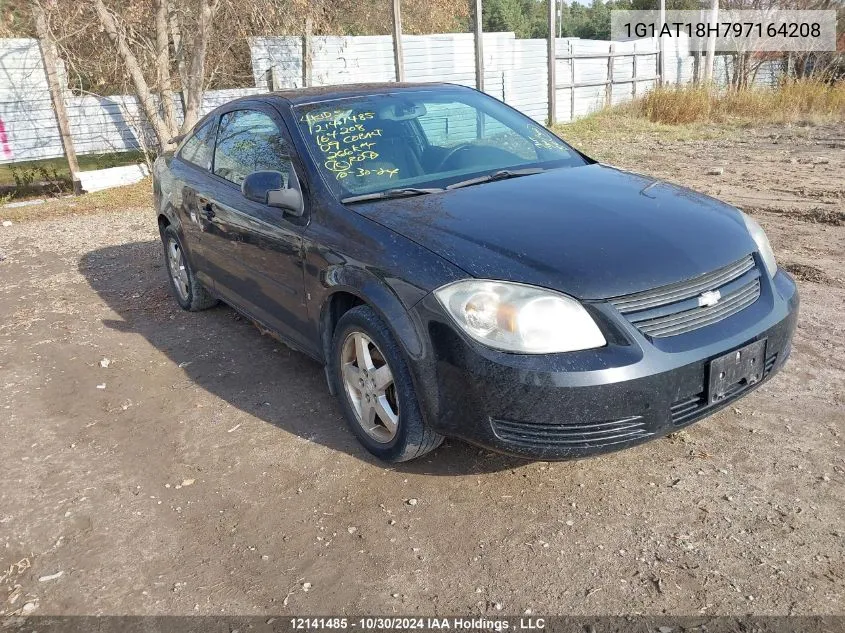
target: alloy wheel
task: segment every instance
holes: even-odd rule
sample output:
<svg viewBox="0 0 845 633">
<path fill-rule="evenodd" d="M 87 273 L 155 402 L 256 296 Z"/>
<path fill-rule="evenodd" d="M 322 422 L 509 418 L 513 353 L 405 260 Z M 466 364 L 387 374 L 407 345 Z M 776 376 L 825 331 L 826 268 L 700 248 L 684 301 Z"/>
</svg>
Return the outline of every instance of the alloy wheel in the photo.
<svg viewBox="0 0 845 633">
<path fill-rule="evenodd" d="M 396 436 L 399 420 L 399 406 L 393 374 L 384 356 L 369 336 L 356 330 L 348 335 L 343 344 L 341 356 L 341 372 L 345 390 L 355 413 L 358 422 L 369 437 L 380 443 L 388 443 Z"/>
<path fill-rule="evenodd" d="M 177 292 L 183 301 L 187 301 L 189 293 L 189 278 L 183 253 L 178 241 L 172 238 L 168 240 L 167 247 L 168 265 L 170 274 Z"/>
</svg>

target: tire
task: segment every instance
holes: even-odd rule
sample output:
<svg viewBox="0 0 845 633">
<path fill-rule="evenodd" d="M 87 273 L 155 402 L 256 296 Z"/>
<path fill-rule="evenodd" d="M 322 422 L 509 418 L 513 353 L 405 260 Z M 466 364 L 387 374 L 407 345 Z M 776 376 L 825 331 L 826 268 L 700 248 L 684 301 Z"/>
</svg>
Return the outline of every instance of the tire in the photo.
<svg viewBox="0 0 845 633">
<path fill-rule="evenodd" d="M 197 279 L 189 263 L 177 231 L 171 226 L 167 226 L 162 230 L 161 235 L 164 251 L 165 266 L 168 274 L 171 291 L 181 308 L 188 311 L 198 311 L 207 309 L 216 305 L 218 301 Z"/>
<path fill-rule="evenodd" d="M 423 419 L 406 359 L 389 328 L 369 306 L 358 306 L 345 313 L 339 321 L 333 335 L 330 363 L 330 371 L 346 420 L 354 434 L 369 452 L 385 462 L 403 462 L 417 458 L 437 448 L 444 438 L 429 427 Z M 370 363 L 359 361 L 362 347 L 366 347 Z M 384 387 L 389 372 L 391 383 Z"/>
</svg>

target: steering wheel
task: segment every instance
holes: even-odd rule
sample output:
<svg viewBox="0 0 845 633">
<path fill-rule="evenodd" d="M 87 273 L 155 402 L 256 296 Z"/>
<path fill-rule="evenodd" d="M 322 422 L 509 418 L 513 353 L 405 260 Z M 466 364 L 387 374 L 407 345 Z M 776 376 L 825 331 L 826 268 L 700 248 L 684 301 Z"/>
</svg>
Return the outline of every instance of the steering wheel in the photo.
<svg viewBox="0 0 845 633">
<path fill-rule="evenodd" d="M 446 163 L 454 157 L 457 154 L 462 151 L 474 148 L 476 146 L 471 143 L 463 143 L 456 146 L 449 150 L 439 162 L 434 171 L 441 171 Z"/>
</svg>

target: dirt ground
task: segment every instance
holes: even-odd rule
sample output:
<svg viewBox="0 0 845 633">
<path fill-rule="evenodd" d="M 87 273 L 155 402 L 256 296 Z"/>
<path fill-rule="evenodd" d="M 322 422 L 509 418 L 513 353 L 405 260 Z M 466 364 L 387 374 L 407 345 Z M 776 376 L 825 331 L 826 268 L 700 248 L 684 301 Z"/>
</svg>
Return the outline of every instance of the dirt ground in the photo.
<svg viewBox="0 0 845 633">
<path fill-rule="evenodd" d="M 183 313 L 169 295 L 151 209 L 19 223 L 0 229 L 0 572 L 0 614 L 262 614 L 393 613 L 414 614 L 627 614 L 843 614 L 845 604 L 845 125 L 747 129 L 718 140 L 682 142 L 643 138 L 589 149 L 599 157 L 716 195 L 752 211 L 767 230 L 782 264 L 798 277 L 803 306 L 793 355 L 784 372 L 746 399 L 682 432 L 624 452 L 566 463 L 532 463 L 501 457 L 453 440 L 420 461 L 389 468 L 368 457 L 344 425 L 337 403 L 327 394 L 321 366 L 269 339 L 225 306 L 201 313 Z"/>
</svg>

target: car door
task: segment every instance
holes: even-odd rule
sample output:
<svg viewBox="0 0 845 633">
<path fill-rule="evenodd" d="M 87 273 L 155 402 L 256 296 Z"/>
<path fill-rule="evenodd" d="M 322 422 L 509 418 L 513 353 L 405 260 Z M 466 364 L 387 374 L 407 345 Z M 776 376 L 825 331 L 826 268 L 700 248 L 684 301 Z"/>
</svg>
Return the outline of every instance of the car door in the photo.
<svg viewBox="0 0 845 633">
<path fill-rule="evenodd" d="M 181 185 L 181 192 L 179 211 L 185 243 L 198 278 L 207 285 L 212 286 L 213 282 L 208 274 L 209 264 L 203 248 L 203 221 L 205 212 L 204 203 L 211 185 L 210 177 L 216 135 L 217 117 L 212 117 L 198 126 L 181 146 L 171 164 L 174 177 Z"/>
<path fill-rule="evenodd" d="M 204 248 L 216 292 L 225 300 L 303 349 L 313 349 L 314 334 L 309 330 L 304 293 L 302 235 L 307 225 L 308 209 L 302 217 L 287 216 L 283 210 L 249 200 L 241 193 L 241 186 L 247 175 L 255 171 L 270 170 L 281 172 L 290 187 L 298 182 L 292 159 L 292 146 L 283 122 L 275 111 L 257 104 L 253 106 L 240 104 L 220 116 L 211 175 L 220 184 L 199 200 L 206 212 L 202 215 Z"/>
</svg>

